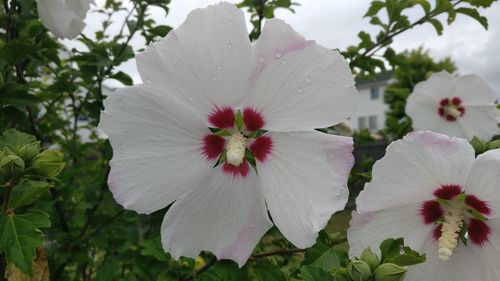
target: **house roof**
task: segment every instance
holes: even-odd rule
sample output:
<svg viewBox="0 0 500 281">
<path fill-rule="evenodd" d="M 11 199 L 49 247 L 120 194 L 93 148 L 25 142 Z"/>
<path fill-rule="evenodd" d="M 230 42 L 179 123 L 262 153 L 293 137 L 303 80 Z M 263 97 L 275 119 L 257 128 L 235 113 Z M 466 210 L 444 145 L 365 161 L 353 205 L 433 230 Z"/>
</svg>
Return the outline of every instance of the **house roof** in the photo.
<svg viewBox="0 0 500 281">
<path fill-rule="evenodd" d="M 365 88 L 376 85 L 387 84 L 390 79 L 391 79 L 393 75 L 393 71 L 385 71 L 387 72 L 382 72 L 378 73 L 375 75 L 375 79 L 364 78 L 360 79 L 356 79 L 356 86 L 359 88 Z"/>
</svg>

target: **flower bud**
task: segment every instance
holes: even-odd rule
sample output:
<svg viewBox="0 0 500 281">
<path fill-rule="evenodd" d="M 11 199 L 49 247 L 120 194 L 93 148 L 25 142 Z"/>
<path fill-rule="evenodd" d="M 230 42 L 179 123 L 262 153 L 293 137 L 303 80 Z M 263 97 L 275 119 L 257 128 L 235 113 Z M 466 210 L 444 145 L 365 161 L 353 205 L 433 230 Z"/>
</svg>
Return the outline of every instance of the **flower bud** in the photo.
<svg viewBox="0 0 500 281">
<path fill-rule="evenodd" d="M 369 265 L 371 270 L 374 271 L 380 264 L 380 260 L 375 253 L 372 252 L 370 248 L 368 248 L 361 254 L 362 255 L 358 258 L 363 261 Z"/>
<path fill-rule="evenodd" d="M 51 150 L 45 150 L 36 156 L 33 160 L 31 164 L 34 172 L 40 175 L 48 177 L 55 177 L 61 172 L 65 165 L 64 160 L 64 156 L 62 152 Z"/>
<path fill-rule="evenodd" d="M 24 159 L 25 163 L 29 163 L 39 154 L 40 150 L 40 141 L 37 141 L 32 143 L 21 146 L 16 153 Z"/>
<path fill-rule="evenodd" d="M 4 176 L 7 179 L 18 176 L 19 174 L 23 172 L 25 165 L 25 164 L 22 158 L 16 155 L 12 154 L 6 154 L 2 153 L 0 156 L 0 174 Z"/>
<path fill-rule="evenodd" d="M 369 281 L 372 275 L 369 265 L 363 261 L 359 260 L 353 260 L 348 264 L 347 269 L 349 277 L 354 281 Z"/>
<path fill-rule="evenodd" d="M 403 281 L 406 275 L 407 271 L 406 267 L 402 267 L 392 263 L 387 263 L 380 265 L 374 272 L 375 277 L 375 281 Z"/>
</svg>

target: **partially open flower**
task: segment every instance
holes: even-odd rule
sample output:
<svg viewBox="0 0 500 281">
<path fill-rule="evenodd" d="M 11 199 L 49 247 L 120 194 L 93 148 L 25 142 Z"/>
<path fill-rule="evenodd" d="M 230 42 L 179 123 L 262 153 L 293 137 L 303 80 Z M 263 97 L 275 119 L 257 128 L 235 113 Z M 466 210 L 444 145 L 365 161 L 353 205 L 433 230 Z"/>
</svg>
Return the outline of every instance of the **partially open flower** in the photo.
<svg viewBox="0 0 500 281">
<path fill-rule="evenodd" d="M 76 37 L 82 31 L 86 24 L 85 24 L 84 20 L 92 2 L 95 4 L 94 0 L 36 0 L 38 7 L 38 12 L 44 26 L 52 32 L 56 37 L 72 39 Z"/>
<path fill-rule="evenodd" d="M 172 204 L 163 221 L 161 233 L 164 248 L 176 258 L 183 256 L 196 257 L 201 250 L 212 251 L 219 259 L 231 259 L 243 265 L 262 236 L 272 225 L 268 215 L 268 209 L 275 224 L 288 239 L 298 247 L 311 246 L 334 212 L 343 208 L 347 200 L 347 178 L 354 161 L 352 154 L 352 139 L 318 132 L 313 129 L 325 127 L 344 121 L 355 108 L 357 94 L 347 62 L 338 53 L 306 40 L 281 20 L 268 20 L 259 39 L 252 46 L 248 36 L 243 13 L 233 5 L 223 3 L 191 12 L 183 24 L 137 56 L 138 69 L 145 84 L 121 89 L 107 98 L 100 126 L 109 136 L 114 151 L 108 183 L 116 200 L 125 207 L 141 213 L 150 213 Z"/>
<path fill-rule="evenodd" d="M 454 77 L 445 71 L 431 75 L 429 79 L 417 84 L 407 101 L 406 112 L 412 119 L 413 128 L 416 130 L 430 130 L 450 136 L 462 137 L 470 140 L 474 135 L 482 139 L 489 140 L 495 135 L 500 133 L 497 120 L 500 112 L 495 105 L 497 98 L 496 93 L 479 77 L 475 75 L 467 75 L 459 77 Z"/>
<path fill-rule="evenodd" d="M 429 280 L 444 280 L 467 281 L 473 280 L 496 281 L 500 275 L 500 255 L 499 251 L 500 237 L 500 149 L 488 151 L 474 159 L 475 155 L 473 148 L 465 139 L 454 138 L 431 132 L 417 132 L 408 134 L 403 140 L 393 142 L 387 149 L 386 155 L 373 166 L 373 180 L 365 185 L 365 189 L 357 199 L 357 212 L 353 213 L 353 217 L 348 234 L 352 254 L 356 254 L 369 246 L 373 247 L 388 237 L 403 237 L 410 247 L 427 255 L 427 262 L 409 269 L 406 281 Z"/>
</svg>

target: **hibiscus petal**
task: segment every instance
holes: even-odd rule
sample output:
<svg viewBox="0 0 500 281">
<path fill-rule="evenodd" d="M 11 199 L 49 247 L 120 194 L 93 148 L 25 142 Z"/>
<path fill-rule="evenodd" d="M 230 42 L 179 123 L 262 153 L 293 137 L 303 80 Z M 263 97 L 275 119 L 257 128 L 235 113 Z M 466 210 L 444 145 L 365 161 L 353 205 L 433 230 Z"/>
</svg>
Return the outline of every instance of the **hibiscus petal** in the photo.
<svg viewBox="0 0 500 281">
<path fill-rule="evenodd" d="M 238 107 L 247 88 L 250 66 L 250 57 L 251 49 L 243 12 L 232 5 L 225 2 L 202 9 L 198 9 L 191 12 L 184 23 L 177 29 L 170 32 L 164 39 L 149 45 L 145 51 L 137 55 L 137 65 L 143 82 L 162 89 L 171 89 L 173 94 L 180 98 L 184 102 L 195 108 L 197 112 L 206 117 L 214 110 L 214 105 Z"/>
<path fill-rule="evenodd" d="M 466 187 L 466 192 L 477 197 L 481 200 L 488 202 L 493 214 L 489 217 L 500 218 L 500 149 L 495 149 L 479 155 L 473 163 L 467 178 Z"/>
<path fill-rule="evenodd" d="M 114 151 L 108 183 L 109 187 L 118 203 L 129 209 L 142 213 L 149 213 L 165 207 L 195 186 L 193 182 L 210 170 L 213 165 L 213 161 L 207 161 L 202 151 L 204 135 L 209 132 L 203 120 L 197 118 L 181 104 L 168 95 L 160 94 L 165 91 L 143 86 L 136 86 L 121 89 L 115 92 L 105 100 L 105 109 L 101 116 L 100 128 L 108 135 Z"/>
<path fill-rule="evenodd" d="M 466 106 L 466 110 L 464 115 L 458 119 L 458 122 L 463 129 L 468 139 L 472 139 L 473 136 L 476 136 L 482 139 L 486 140 L 490 140 L 494 136 L 500 133 L 500 129 L 498 125 L 497 119 L 500 113 L 496 106 L 492 101 L 490 105 L 472 105 Z"/>
<path fill-rule="evenodd" d="M 421 95 L 419 94 L 424 94 L 435 97 L 438 102 L 443 98 L 448 98 L 452 97 L 453 91 L 453 83 L 454 77 L 446 71 L 443 71 L 433 74 L 426 80 L 417 84 L 414 88 L 413 93 L 409 96 L 416 94 Z"/>
<path fill-rule="evenodd" d="M 262 162 L 257 163 L 258 173 L 268 207 L 274 222 L 287 239 L 298 247 L 305 248 L 314 244 L 318 232 L 324 228 L 333 213 L 344 208 L 348 196 L 347 183 L 347 178 L 354 161 L 352 154 L 353 143 L 351 138 L 330 135 L 314 131 L 306 132 L 270 133 L 266 135 L 271 138 L 273 144 L 271 154 Z"/>
<path fill-rule="evenodd" d="M 85 26 L 84 19 L 87 12 L 90 8 L 90 0 L 78 0 L 78 2 L 67 2 L 60 0 L 37 0 L 38 12 L 41 20 L 45 27 L 51 31 L 56 36 L 62 38 L 67 38 L 71 39 L 76 37 L 82 31 Z"/>
<path fill-rule="evenodd" d="M 439 280 L 470 281 L 470 280 L 493 281 L 497 281 L 500 274 L 500 241 L 500 219 L 487 221 L 492 228 L 492 234 L 488 243 L 481 247 L 476 246 L 470 243 L 466 246 L 459 242 L 458 247 L 454 250 L 450 260 L 442 261 L 438 256 L 438 241 L 428 240 L 422 249 L 414 249 L 426 254 L 427 262 L 410 267 L 407 275 L 404 281 Z"/>
<path fill-rule="evenodd" d="M 455 138 L 427 131 L 425 132 L 414 132 L 407 135 L 404 139 L 393 142 L 388 146 L 385 156 L 374 164 L 372 172 L 372 182 L 365 184 L 365 189 L 357 198 L 358 212 L 369 212 L 411 203 L 419 203 L 435 199 L 433 195 L 434 190 L 444 185 L 455 184 L 464 187 L 466 177 L 475 155 L 472 147 L 465 139 Z"/>
<path fill-rule="evenodd" d="M 161 229 L 162 242 L 164 249 L 175 257 L 185 256 L 194 258 L 203 250 L 212 252 L 220 259 L 231 259 L 237 262 L 240 267 L 244 265 L 259 240 L 272 225 L 267 214 L 265 203 L 256 179 L 255 173 L 251 173 L 246 178 L 228 176 L 219 169 L 213 169 L 211 174 L 207 177 L 202 179 L 198 184 L 203 184 L 203 190 L 192 192 L 182 197 L 174 203 L 165 216 Z"/>
<path fill-rule="evenodd" d="M 385 239 L 392 238 L 404 238 L 405 244 L 414 249 L 420 249 L 428 239 L 432 239 L 433 225 L 426 225 L 420 213 L 420 204 L 408 204 L 374 212 L 364 213 L 353 212 L 352 217 L 348 231 L 348 239 L 350 246 L 350 255 L 358 256 L 368 247 L 375 251 L 379 250 L 379 246 Z"/>
<path fill-rule="evenodd" d="M 244 105 L 255 109 L 264 116 L 266 123 L 264 128 L 273 131 L 307 130 L 326 127 L 339 123 L 347 119 L 355 109 L 358 96 L 353 77 L 346 61 L 338 52 L 319 46 L 312 42 L 306 41 L 289 26 L 280 20 L 272 20 L 265 26 L 260 39 L 255 44 L 253 49 L 254 67 L 250 80 L 252 93 L 245 97 Z"/>
<path fill-rule="evenodd" d="M 260 36 L 253 46 L 252 51 L 252 71 L 250 79 L 250 83 L 253 87 L 264 69 L 271 64 L 277 63 L 283 55 L 292 52 L 302 50 L 306 47 L 315 45 L 315 41 L 308 41 L 301 35 L 295 31 L 292 27 L 281 20 L 273 18 L 266 21 L 264 27 Z"/>
<path fill-rule="evenodd" d="M 486 83 L 482 78 L 478 76 L 473 74 L 469 74 L 455 78 L 453 89 L 454 96 L 460 97 L 462 101 L 465 106 L 473 105 L 477 105 L 494 104 L 497 99 L 497 95 L 494 90 L 490 87 Z"/>
<path fill-rule="evenodd" d="M 405 110 L 406 114 L 411 117 L 413 129 L 417 131 L 422 130 L 430 130 L 435 132 L 444 134 L 449 136 L 466 137 L 466 135 L 459 122 L 451 122 L 447 121 L 438 114 L 439 103 L 440 99 L 430 93 L 414 91 L 408 98 Z"/>
</svg>

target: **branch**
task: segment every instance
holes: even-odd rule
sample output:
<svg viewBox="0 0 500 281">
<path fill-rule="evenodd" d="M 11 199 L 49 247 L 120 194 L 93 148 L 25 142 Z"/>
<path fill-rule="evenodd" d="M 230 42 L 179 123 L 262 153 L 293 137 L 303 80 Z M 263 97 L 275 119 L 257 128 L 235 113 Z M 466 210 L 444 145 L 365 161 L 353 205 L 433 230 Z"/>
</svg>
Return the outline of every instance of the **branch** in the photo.
<svg viewBox="0 0 500 281">
<path fill-rule="evenodd" d="M 430 13 L 425 15 L 421 18 L 412 24 L 408 27 L 399 30 L 391 34 L 388 31 L 385 36 L 376 42 L 372 47 L 365 50 L 361 55 L 361 57 L 370 57 L 385 46 L 383 44 L 389 41 L 396 36 L 406 31 L 426 22 L 430 19 L 450 10 L 454 8 L 464 0 L 460 0 L 455 3 L 448 9 Z"/>
<path fill-rule="evenodd" d="M 214 256 L 213 258 L 202 267 L 195 271 L 189 276 L 183 279 L 180 280 L 182 281 L 190 281 L 194 279 L 194 278 L 207 270 L 215 264 L 217 260 Z"/>
<path fill-rule="evenodd" d="M 294 248 L 290 249 L 282 249 L 266 252 L 251 255 L 250 260 L 254 260 L 259 258 L 277 255 L 288 254 L 301 253 L 306 251 L 306 249 Z"/>
</svg>

